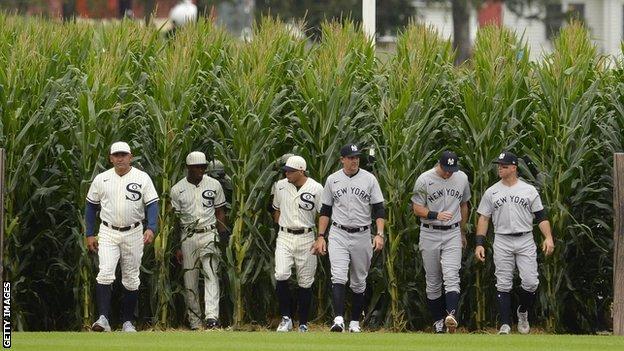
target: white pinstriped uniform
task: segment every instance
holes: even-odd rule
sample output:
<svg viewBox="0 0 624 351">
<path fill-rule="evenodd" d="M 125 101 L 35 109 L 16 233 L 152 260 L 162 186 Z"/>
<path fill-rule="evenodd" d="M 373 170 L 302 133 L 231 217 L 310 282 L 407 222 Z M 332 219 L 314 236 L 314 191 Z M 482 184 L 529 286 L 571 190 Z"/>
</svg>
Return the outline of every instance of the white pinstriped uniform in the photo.
<svg viewBox="0 0 624 351">
<path fill-rule="evenodd" d="M 204 306 L 206 318 L 219 319 L 219 297 L 220 293 L 218 273 L 218 257 L 219 251 L 216 245 L 217 239 L 215 209 L 224 206 L 226 202 L 221 183 L 205 174 L 199 184 L 195 185 L 191 183 L 185 178 L 174 185 L 171 190 L 171 199 L 173 207 L 179 215 L 183 230 L 181 241 L 183 260 L 185 296 L 190 325 L 197 325 L 201 324 L 201 312 L 199 304 L 198 284 L 201 270 L 204 280 Z"/>
<path fill-rule="evenodd" d="M 89 189 L 87 199 L 90 203 L 101 206 L 100 215 L 101 220 L 112 226 L 121 227 L 133 226 L 138 222 L 142 222 L 145 217 L 145 207 L 154 202 L 158 201 L 158 195 L 149 176 L 144 172 L 132 167 L 129 172 L 122 176 L 118 175 L 113 168 L 106 171 L 96 176 Z M 140 284 L 139 275 L 139 270 L 143 253 L 143 226 L 139 225 L 128 231 L 123 232 L 110 228 L 102 223 L 99 228 L 98 242 L 99 270 L 96 280 L 99 284 L 108 285 L 114 281 L 117 263 L 121 262 L 122 283 L 127 290 L 132 291 L 137 290 Z"/>
<path fill-rule="evenodd" d="M 311 248 L 315 239 L 314 231 L 317 214 L 320 212 L 322 185 L 309 177 L 299 190 L 285 178 L 276 183 L 273 208 L 280 211 L 279 223 L 280 229 L 276 243 L 275 256 L 275 279 L 281 281 L 289 279 L 294 264 L 296 270 L 298 285 L 303 288 L 308 288 L 313 284 L 317 261 L 317 257 L 311 254 Z M 281 228 L 296 229 L 311 229 L 306 234 L 292 234 L 282 230 Z"/>
</svg>

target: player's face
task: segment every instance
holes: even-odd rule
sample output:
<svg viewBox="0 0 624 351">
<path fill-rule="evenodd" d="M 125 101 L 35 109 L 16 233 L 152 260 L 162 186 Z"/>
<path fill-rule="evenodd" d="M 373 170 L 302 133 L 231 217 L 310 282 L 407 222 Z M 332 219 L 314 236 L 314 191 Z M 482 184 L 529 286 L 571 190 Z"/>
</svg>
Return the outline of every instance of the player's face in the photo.
<svg viewBox="0 0 624 351">
<path fill-rule="evenodd" d="M 500 178 L 506 178 L 512 175 L 514 175 L 518 167 L 514 165 L 510 165 L 498 164 L 498 174 Z"/>
<path fill-rule="evenodd" d="M 206 165 L 187 165 L 188 175 L 191 179 L 201 179 L 206 171 L 207 167 Z"/>
<path fill-rule="evenodd" d="M 348 156 L 346 157 L 341 157 L 341 162 L 346 173 L 350 173 L 348 174 L 355 173 L 359 168 L 359 164 L 360 160 L 359 156 Z"/>
<path fill-rule="evenodd" d="M 110 161 L 113 165 L 116 170 L 119 171 L 125 171 L 129 169 L 132 158 L 132 154 L 119 152 L 110 155 Z"/>
<path fill-rule="evenodd" d="M 288 181 L 288 182 L 293 184 L 300 180 L 300 179 L 303 175 L 303 171 L 285 171 L 285 175 Z"/>
</svg>

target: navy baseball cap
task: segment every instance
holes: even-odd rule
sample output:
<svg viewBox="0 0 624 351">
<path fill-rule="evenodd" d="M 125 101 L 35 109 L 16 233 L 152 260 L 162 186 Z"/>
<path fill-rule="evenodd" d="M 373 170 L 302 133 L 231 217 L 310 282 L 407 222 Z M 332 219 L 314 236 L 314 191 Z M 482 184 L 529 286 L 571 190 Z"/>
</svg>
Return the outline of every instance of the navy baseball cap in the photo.
<svg viewBox="0 0 624 351">
<path fill-rule="evenodd" d="M 518 159 L 516 155 L 512 153 L 507 151 L 502 151 L 498 157 L 493 163 L 504 165 L 518 165 Z"/>
<path fill-rule="evenodd" d="M 439 164 L 440 166 L 444 171 L 453 173 L 459 170 L 458 162 L 458 158 L 456 154 L 454 152 L 450 151 L 443 151 L 439 159 Z"/>
<path fill-rule="evenodd" d="M 347 144 L 342 147 L 340 151 L 341 157 L 359 156 L 361 154 L 360 150 L 357 145 L 353 144 Z"/>
</svg>

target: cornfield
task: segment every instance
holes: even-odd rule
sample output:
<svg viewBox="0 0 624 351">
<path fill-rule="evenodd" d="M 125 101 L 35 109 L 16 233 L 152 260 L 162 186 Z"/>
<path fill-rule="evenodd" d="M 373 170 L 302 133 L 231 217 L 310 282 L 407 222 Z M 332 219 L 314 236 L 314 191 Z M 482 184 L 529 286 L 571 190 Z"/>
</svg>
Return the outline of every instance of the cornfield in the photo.
<svg viewBox="0 0 624 351">
<path fill-rule="evenodd" d="M 609 328 L 612 287 L 612 154 L 624 150 L 624 64 L 598 55 L 586 29 L 577 23 L 565 27 L 554 42 L 554 51 L 539 62 L 528 61 L 528 49 L 521 37 L 503 28 L 489 27 L 478 32 L 472 60 L 456 68 L 451 44 L 432 29 L 412 22 L 398 37 L 396 52 L 381 59 L 357 26 L 349 21 L 323 24 L 320 42 L 309 43 L 278 21 L 266 17 L 255 26 L 252 42 L 240 42 L 209 22 L 201 21 L 166 40 L 157 30 L 128 21 L 106 24 L 62 23 L 0 14 L 0 147 L 7 149 L 4 260 L 4 279 L 12 282 L 12 321 L 18 330 L 82 330 L 95 319 L 94 289 L 97 266 L 83 239 L 85 194 L 94 175 L 109 167 L 107 153 L 111 141 L 128 140 L 135 156 L 135 165 L 152 176 L 161 198 L 159 233 L 154 244 L 146 247 L 141 272 L 139 316 L 141 325 L 160 329 L 184 326 L 182 273 L 173 256 L 179 244 L 168 189 L 184 175 L 184 158 L 189 151 L 200 150 L 222 162 L 233 186 L 227 219 L 233 236 L 223 252 L 221 321 L 236 328 L 254 324 L 269 325 L 278 317 L 274 292 L 273 255 L 276 234 L 266 209 L 272 184 L 277 178 L 276 158 L 289 151 L 307 158 L 311 176 L 321 182 L 338 167 L 338 149 L 353 140 L 376 153 L 366 166 L 378 176 L 387 204 L 387 247 L 373 258 L 367 293 L 366 324 L 372 329 L 417 330 L 429 327 L 424 290 L 424 273 L 418 251 L 418 222 L 407 206 L 417 175 L 433 166 L 440 150 L 455 149 L 473 187 L 469 246 L 464 253 L 459 317 L 463 325 L 473 330 L 497 325 L 492 258 L 481 264 L 473 259 L 475 208 L 484 190 L 497 179 L 491 162 L 502 149 L 509 149 L 531 161 L 523 163 L 520 174 L 538 187 L 547 206 L 556 239 L 556 254 L 547 258 L 539 254 L 540 284 L 535 323 L 550 332 L 590 333 Z M 325 323 L 331 318 L 329 262 L 322 257 L 314 287 L 314 322 Z"/>
</svg>

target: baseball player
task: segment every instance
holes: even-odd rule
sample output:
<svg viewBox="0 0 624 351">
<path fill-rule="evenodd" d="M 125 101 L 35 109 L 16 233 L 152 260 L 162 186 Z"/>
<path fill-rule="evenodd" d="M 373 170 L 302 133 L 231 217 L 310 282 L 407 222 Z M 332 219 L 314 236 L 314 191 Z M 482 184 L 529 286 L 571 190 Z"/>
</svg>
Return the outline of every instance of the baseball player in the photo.
<svg viewBox="0 0 624 351">
<path fill-rule="evenodd" d="M 291 156 L 283 167 L 286 177 L 276 183 L 273 205 L 278 222 L 279 228 L 275 252 L 275 267 L 276 289 L 282 320 L 277 329 L 278 332 L 286 332 L 292 330 L 293 326 L 291 315 L 291 295 L 289 287 L 289 281 L 293 264 L 295 268 L 298 286 L 299 332 L 308 332 L 307 321 L 312 295 L 312 287 L 318 259 L 310 252 L 315 240 L 314 229 L 317 214 L 320 212 L 321 202 L 322 185 L 306 175 L 306 162 L 301 156 Z"/>
<path fill-rule="evenodd" d="M 420 218 L 421 223 L 419 245 L 425 270 L 427 302 L 434 321 L 434 328 L 436 333 L 444 333 L 444 326 L 449 333 L 454 333 L 458 324 L 455 314 L 459 300 L 460 284 L 459 272 L 461 265 L 462 249 L 466 244 L 464 228 L 468 218 L 468 202 L 471 196 L 469 182 L 466 174 L 458 169 L 458 156 L 452 151 L 444 151 L 435 167 L 421 174 L 416 181 L 412 198 L 412 206 L 414 214 Z"/>
<path fill-rule="evenodd" d="M 324 255 L 328 249 L 331 269 L 332 295 L 335 316 L 331 331 L 340 332 L 345 331 L 344 316 L 345 294 L 347 278 L 349 278 L 352 292 L 352 310 L 349 332 L 361 332 L 359 320 L 364 304 L 366 281 L 373 252 L 382 250 L 384 245 L 384 218 L 385 214 L 384 199 L 377 179 L 370 172 L 359 168 L 360 149 L 355 144 L 348 144 L 341 148 L 341 157 L 342 169 L 332 174 L 327 178 L 322 195 L 322 204 L 319 221 L 319 233 L 313 249 L 314 253 Z M 331 219 L 332 228 L 328 246 L 325 241 L 325 233 Z M 371 223 L 374 218 L 377 231 L 373 238 L 371 248 Z"/>
<path fill-rule="evenodd" d="M 537 224 L 544 237 L 541 250 L 548 256 L 555 250 L 549 221 L 539 195 L 535 187 L 519 179 L 517 173 L 518 158 L 510 152 L 502 152 L 494 163 L 498 164 L 498 174 L 501 180 L 486 190 L 477 210 L 480 216 L 477 223 L 475 257 L 482 262 L 486 261 L 484 245 L 490 218 L 492 218 L 494 229 L 493 255 L 494 259 L 498 306 L 501 322 L 499 334 L 509 334 L 511 330 L 511 291 L 515 267 L 517 266 L 521 281 L 521 286 L 517 311 L 518 322 L 517 326 L 519 333 L 526 334 L 530 331 L 528 312 L 534 303 L 539 282 L 536 255 L 536 247 L 532 231 L 534 220 Z"/>
<path fill-rule="evenodd" d="M 199 305 L 199 297 L 198 284 L 201 270 L 204 281 L 204 296 L 206 324 L 207 329 L 215 329 L 219 327 L 219 299 L 220 295 L 218 271 L 218 258 L 217 233 L 225 233 L 225 208 L 226 202 L 223 188 L 217 180 L 204 174 L 207 168 L 207 161 L 204 153 L 195 151 L 188 154 L 186 158 L 187 176 L 174 185 L 171 190 L 171 199 L 172 205 L 179 217 L 182 228 L 181 249 L 176 252 L 177 262 L 182 263 L 184 271 L 185 298 L 190 326 L 193 331 L 202 328 L 201 311 Z"/>
<path fill-rule="evenodd" d="M 86 199 L 86 232 L 88 249 L 98 253 L 99 258 L 99 271 L 97 276 L 96 295 L 99 318 L 92 326 L 92 331 L 112 331 L 109 323 L 110 313 L 111 287 L 115 277 L 116 265 L 120 262 L 124 291 L 122 316 L 124 332 L 136 332 L 133 321 L 138 298 L 139 272 L 144 245 L 151 243 L 157 230 L 158 208 L 158 195 L 150 178 L 146 173 L 131 166 L 132 156 L 129 145 L 124 142 L 114 142 L 111 147 L 109 158 L 114 167 L 96 176 L 89 189 Z M 100 211 L 99 237 L 95 237 L 95 226 L 97 211 Z M 147 228 L 143 231 L 143 223 L 147 213 Z"/>
</svg>

